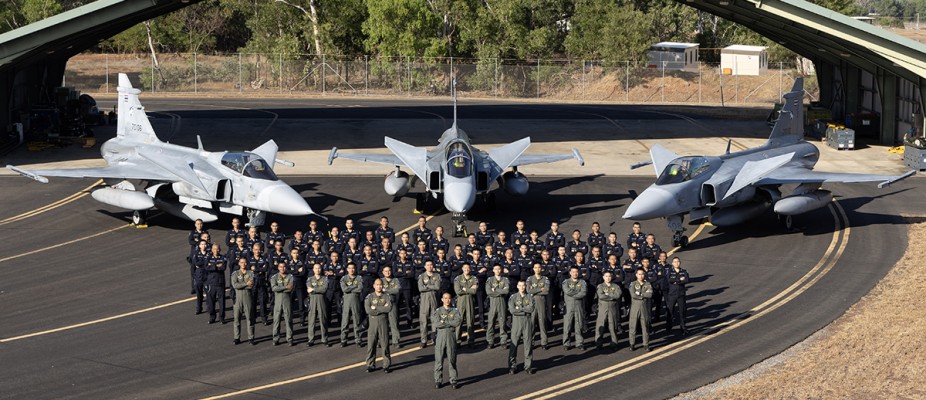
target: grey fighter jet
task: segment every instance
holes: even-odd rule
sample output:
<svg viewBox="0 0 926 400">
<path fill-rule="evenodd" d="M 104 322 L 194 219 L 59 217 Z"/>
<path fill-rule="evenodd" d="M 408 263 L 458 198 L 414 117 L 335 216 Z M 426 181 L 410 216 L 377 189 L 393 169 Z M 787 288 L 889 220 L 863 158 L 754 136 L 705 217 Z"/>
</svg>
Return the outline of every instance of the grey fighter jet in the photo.
<svg viewBox="0 0 926 400">
<path fill-rule="evenodd" d="M 496 181 L 509 195 L 520 196 L 527 193 L 529 184 L 527 179 L 517 168 L 525 165 L 575 159 L 583 166 L 585 162 L 576 148 L 569 154 L 551 154 L 529 155 L 523 154 L 530 144 L 531 138 L 527 137 L 503 146 L 485 151 L 473 147 L 467 134 L 457 126 L 457 114 L 455 93 L 453 99 L 453 122 L 451 127 L 443 132 L 436 147 L 430 150 L 413 146 L 385 136 L 385 145 L 393 155 L 373 154 L 339 153 L 337 147 L 332 149 L 328 161 L 329 166 L 336 157 L 392 165 L 396 168 L 385 177 L 384 188 L 389 196 L 402 197 L 408 192 L 414 178 L 400 168 L 406 167 L 425 184 L 426 192 L 417 195 L 416 210 L 420 212 L 426 208 L 428 202 L 442 197 L 444 207 L 451 213 L 455 225 L 454 236 L 465 234 L 465 215 L 474 205 L 478 196 L 490 206 L 494 205 L 494 194 L 490 190 L 491 182 Z"/>
<path fill-rule="evenodd" d="M 262 226 L 267 213 L 294 216 L 315 214 L 300 194 L 278 178 L 271 167 L 276 163 L 292 166 L 290 162 L 277 159 L 278 145 L 272 140 L 251 151 L 239 152 L 206 152 L 198 136 L 198 148 L 188 148 L 159 141 L 138 98 L 141 91 L 132 87 L 127 75 L 119 73 L 117 136 L 102 145 L 101 153 L 108 166 L 101 168 L 58 169 L 28 171 L 12 166 L 7 168 L 42 183 L 48 183 L 47 177 L 102 178 L 109 186 L 92 191 L 91 196 L 102 203 L 134 211 L 133 224 L 144 225 L 148 210 L 156 208 L 181 218 L 209 222 L 217 220 L 220 212 L 248 216 L 250 226 Z"/>
<path fill-rule="evenodd" d="M 772 208 L 790 231 L 793 223 L 792 216 L 802 214 L 825 206 L 833 200 L 832 192 L 822 189 L 822 184 L 834 182 L 881 182 L 878 186 L 883 187 L 912 175 L 915 171 L 896 176 L 823 172 L 812 170 L 820 155 L 816 146 L 803 140 L 803 78 L 798 78 L 791 92 L 784 95 L 784 106 L 767 142 L 761 146 L 730 154 L 729 145 L 726 154 L 719 156 L 679 156 L 657 144 L 650 149 L 651 161 L 632 166 L 632 168 L 653 164 L 658 179 L 628 206 L 623 218 L 631 220 L 645 220 L 661 217 L 667 219 L 669 228 L 675 232 L 673 242 L 675 246 L 687 246 L 688 239 L 684 234 L 683 220 L 686 213 L 693 220 L 708 219 L 715 226 L 735 225 L 752 219 Z M 788 196 L 782 194 L 782 185 L 797 184 Z"/>
</svg>

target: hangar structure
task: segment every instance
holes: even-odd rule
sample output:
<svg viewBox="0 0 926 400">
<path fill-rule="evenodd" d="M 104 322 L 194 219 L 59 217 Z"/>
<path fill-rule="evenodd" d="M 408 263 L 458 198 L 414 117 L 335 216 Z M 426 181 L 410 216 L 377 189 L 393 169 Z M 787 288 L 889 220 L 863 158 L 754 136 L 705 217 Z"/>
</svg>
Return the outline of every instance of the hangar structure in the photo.
<svg viewBox="0 0 926 400">
<path fill-rule="evenodd" d="M 844 120 L 846 116 L 859 112 L 880 114 L 879 143 L 886 145 L 895 145 L 914 124 L 914 113 L 922 116 L 926 97 L 926 46 L 917 42 L 802 0 L 675 0 L 681 3 L 741 24 L 813 61 L 820 86 L 820 104 L 831 109 L 834 119 Z M 84 6 L 0 35 L 0 135 L 24 110 L 61 84 L 68 58 L 138 23 L 176 10 L 201 0 L 98 0 Z"/>
</svg>

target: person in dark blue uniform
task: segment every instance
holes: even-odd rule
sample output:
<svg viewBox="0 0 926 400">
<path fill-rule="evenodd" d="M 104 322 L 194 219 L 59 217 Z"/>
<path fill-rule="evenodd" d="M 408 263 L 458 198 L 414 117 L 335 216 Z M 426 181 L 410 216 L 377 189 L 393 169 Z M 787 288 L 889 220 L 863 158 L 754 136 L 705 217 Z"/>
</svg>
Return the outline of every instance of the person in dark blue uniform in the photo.
<svg viewBox="0 0 926 400">
<path fill-rule="evenodd" d="M 327 303 L 329 322 L 330 327 L 335 313 L 341 318 L 341 305 L 340 278 L 346 275 L 346 267 L 344 262 L 342 261 L 338 252 L 334 251 L 329 253 L 329 257 L 323 266 L 323 273 L 325 276 L 328 284 L 325 296 Z"/>
<path fill-rule="evenodd" d="M 398 250 L 400 248 L 404 249 L 409 257 L 417 251 L 417 242 L 410 242 L 410 236 L 407 232 L 403 232 L 399 237 L 399 242 L 395 246 L 395 250 Z"/>
<path fill-rule="evenodd" d="M 226 232 L 225 244 L 229 248 L 233 248 L 236 244 L 236 239 L 240 237 L 243 239 L 247 236 L 247 232 L 240 227 L 240 219 L 236 217 L 231 220 L 232 228 Z"/>
<path fill-rule="evenodd" d="M 492 234 L 488 231 L 486 222 L 480 222 L 478 226 L 478 230 L 475 234 L 476 244 L 480 249 L 484 249 L 486 245 L 490 245 L 494 243 L 494 238 Z"/>
<path fill-rule="evenodd" d="M 388 226 L 389 222 L 388 218 L 386 216 L 382 216 L 380 221 L 380 225 L 375 231 L 377 243 L 384 237 L 388 237 L 391 243 L 395 241 L 395 233 L 394 229 Z"/>
<path fill-rule="evenodd" d="M 662 250 L 660 246 L 655 243 L 655 236 L 652 234 L 648 234 L 642 247 L 642 253 L 640 254 L 642 258 L 649 259 L 651 264 L 655 264 L 658 258 L 659 254 Z"/>
<path fill-rule="evenodd" d="M 265 243 L 261 236 L 256 227 L 250 227 L 244 243 L 246 247 L 250 250 L 255 243 L 261 246 L 261 250 L 265 249 L 264 247 Z"/>
<path fill-rule="evenodd" d="M 416 244 L 418 241 L 423 241 L 429 245 L 432 238 L 432 231 L 426 226 L 427 218 L 424 216 L 420 216 L 418 219 L 418 226 L 412 230 L 412 238 Z M 435 249 L 429 249 L 432 253 Z"/>
<path fill-rule="evenodd" d="M 400 286 L 400 290 L 396 305 L 396 307 L 404 306 L 406 313 L 406 321 L 407 327 L 411 328 L 413 317 L 413 309 L 412 286 L 417 284 L 415 277 L 415 266 L 408 257 L 406 250 L 400 247 L 397 251 L 397 257 L 393 260 L 392 265 L 393 275 L 399 280 Z"/>
<path fill-rule="evenodd" d="M 471 265 L 475 271 L 479 287 L 478 286 L 476 295 L 477 305 L 477 318 L 480 322 L 480 327 L 486 327 L 485 323 L 486 301 L 487 294 L 484 287 L 489 276 L 489 272 L 494 266 L 491 262 L 483 258 L 481 250 L 478 248 L 473 248 L 471 255 Z"/>
<path fill-rule="evenodd" d="M 506 250 L 512 248 L 513 244 L 508 241 L 507 236 L 505 231 L 501 230 L 496 233 L 496 239 L 492 245 L 495 253 L 501 256 L 504 256 Z"/>
<path fill-rule="evenodd" d="M 686 327 L 686 295 L 687 285 L 690 280 L 689 274 L 686 269 L 681 268 L 681 260 L 676 256 L 672 261 L 672 267 L 667 274 L 668 286 L 668 291 L 666 297 L 666 302 L 668 314 L 666 322 L 666 329 L 668 334 L 672 334 L 674 324 L 678 324 L 681 330 L 682 335 L 688 335 L 688 331 Z"/>
<path fill-rule="evenodd" d="M 269 325 L 269 320 L 266 315 L 268 311 L 267 307 L 269 292 L 269 278 L 272 265 L 269 258 L 262 253 L 261 246 L 254 244 L 250 253 L 246 258 L 246 268 L 253 273 L 253 285 L 251 289 L 252 297 L 251 305 L 252 309 L 250 313 L 251 318 L 256 319 L 259 314 L 264 325 Z"/>
<path fill-rule="evenodd" d="M 206 273 L 206 293 L 207 307 L 209 314 L 209 325 L 216 322 L 217 312 L 222 323 L 225 324 L 225 300 L 226 302 L 225 289 L 226 282 L 225 277 L 225 272 L 227 264 L 227 257 L 221 254 L 221 248 L 217 243 L 212 245 L 212 252 L 209 258 Z"/>
<path fill-rule="evenodd" d="M 555 278 L 555 282 L 554 286 L 558 288 L 556 292 L 555 302 L 554 305 L 556 306 L 558 315 L 562 316 L 565 310 L 562 305 L 564 300 L 561 286 L 564 281 L 569 278 L 569 267 L 572 260 L 566 255 L 565 246 L 559 246 L 556 250 L 556 254 L 552 260 L 556 267 Z"/>
<path fill-rule="evenodd" d="M 324 251 L 322 247 L 322 241 L 316 240 L 312 242 L 311 248 L 307 251 L 303 257 L 304 263 L 305 261 L 307 267 L 311 265 L 313 268 L 316 263 L 322 266 L 327 262 L 329 258 L 329 254 Z"/>
<path fill-rule="evenodd" d="M 361 233 L 355 229 L 353 219 L 346 219 L 345 224 L 345 228 L 343 232 L 338 233 L 337 227 L 332 227 L 331 231 L 330 238 L 338 238 L 342 243 L 346 243 L 350 238 L 354 238 L 359 243 L 361 240 Z"/>
<path fill-rule="evenodd" d="M 516 288 L 517 281 L 520 280 L 520 265 L 518 259 L 516 258 L 512 249 L 508 249 L 503 253 L 505 257 L 497 262 L 502 268 L 502 274 L 508 278 L 509 282 L 509 288 L 513 284 Z"/>
<path fill-rule="evenodd" d="M 512 244 L 516 246 L 526 242 L 529 238 L 529 232 L 525 230 L 525 225 L 523 220 L 518 220 L 515 225 L 516 229 L 512 232 L 511 237 Z"/>
<path fill-rule="evenodd" d="M 449 257 L 449 260 L 452 264 L 452 268 L 451 279 L 454 283 L 456 281 L 456 277 L 462 274 L 462 265 L 466 263 L 471 263 L 471 257 L 464 253 L 462 245 L 456 244 L 453 249 L 454 254 Z M 455 296 L 459 294 L 454 293 Z"/>
<path fill-rule="evenodd" d="M 600 224 L 597 222 L 593 222 L 591 227 L 592 231 L 588 236 L 587 243 L 589 247 L 602 247 L 606 241 L 606 237 L 600 230 Z"/>
<path fill-rule="evenodd" d="M 453 279 L 452 275 L 453 269 L 453 265 L 447 257 L 445 251 L 441 249 L 438 249 L 435 256 L 432 259 L 434 270 L 436 272 L 440 275 L 441 279 L 440 289 L 440 293 L 453 292 Z"/>
<path fill-rule="evenodd" d="M 610 232 L 608 236 L 607 240 L 602 246 L 602 251 L 605 258 L 615 255 L 617 258 L 618 263 L 620 263 L 620 260 L 624 253 L 624 249 L 620 242 L 617 239 L 617 234 L 614 232 Z M 614 281 L 619 282 L 615 277 Z"/>
<path fill-rule="evenodd" d="M 540 240 L 538 232 L 535 230 L 531 230 L 528 241 L 526 242 L 528 253 L 536 259 L 538 259 L 541 252 L 546 249 L 546 245 L 544 241 Z M 551 250 L 552 253 L 555 250 Z"/>
<path fill-rule="evenodd" d="M 302 326 L 306 326 L 307 308 L 305 302 L 307 295 L 307 290 L 306 283 L 309 273 L 308 269 L 298 249 L 293 249 L 290 253 L 290 257 L 287 259 L 286 268 L 287 273 L 293 277 L 293 288 L 291 294 L 292 299 L 296 304 L 291 309 L 293 310 L 292 315 L 300 317 Z"/>
<path fill-rule="evenodd" d="M 191 258 L 191 264 L 193 267 L 193 288 L 196 299 L 195 304 L 195 314 L 198 315 L 202 313 L 202 305 L 205 295 L 206 273 L 208 266 L 208 262 L 210 254 L 209 244 L 205 241 L 199 241 L 196 251 Z"/>
<path fill-rule="evenodd" d="M 474 233 L 470 233 L 467 237 L 467 243 L 463 246 L 463 250 L 466 255 L 472 256 L 472 251 L 475 249 L 479 249 L 481 253 L 484 248 L 479 246 L 476 242 L 476 236 Z"/>
<path fill-rule="evenodd" d="M 381 268 L 384 266 L 390 265 L 396 254 L 393 248 L 391 243 L 388 238 L 382 238 L 378 251 L 373 255 L 377 258 L 378 264 Z"/>
<path fill-rule="evenodd" d="M 331 227 L 331 234 L 325 244 L 324 248 L 326 253 L 337 252 L 340 256 L 344 249 L 348 239 L 353 237 L 352 236 L 345 239 L 345 235 L 340 235 L 337 227 Z"/>
<path fill-rule="evenodd" d="M 428 246 L 429 250 L 433 253 L 440 249 L 444 250 L 445 254 L 450 254 L 450 243 L 443 235 L 444 230 L 442 226 L 438 226 L 433 230 L 433 235 L 430 240 Z"/>
<path fill-rule="evenodd" d="M 536 259 L 535 255 L 530 253 L 528 245 L 520 245 L 518 254 L 515 257 L 517 267 L 515 268 L 517 273 L 517 278 L 511 286 L 513 291 L 517 291 L 517 281 L 526 281 L 533 273 L 533 265 Z M 514 273 L 510 273 L 509 276 L 514 276 Z"/>
<path fill-rule="evenodd" d="M 297 230 L 294 234 L 292 240 L 290 241 L 288 251 L 295 249 L 299 251 L 301 255 L 304 255 L 310 247 L 310 243 L 305 237 L 302 231 Z M 273 275 L 273 273 L 270 274 Z"/>
<path fill-rule="evenodd" d="M 581 241 L 581 232 L 578 230 L 574 230 L 572 234 L 572 240 L 566 243 L 566 249 L 568 257 L 574 258 L 577 252 L 581 252 L 584 256 L 589 254 L 589 245 L 585 242 Z M 592 297 L 594 296 L 586 296 L 585 298 Z"/>
<path fill-rule="evenodd" d="M 589 283 L 589 293 L 592 293 L 592 288 L 596 291 L 599 284 L 603 283 L 603 271 L 607 263 L 607 262 L 601 255 L 600 248 L 597 246 L 591 246 L 591 254 L 587 257 L 586 262 L 589 272 L 588 285 Z M 594 295 L 590 295 L 586 297 L 586 315 L 591 316 L 597 307 L 598 305 Z"/>
<path fill-rule="evenodd" d="M 664 251 L 660 251 L 657 261 L 652 267 L 655 277 L 651 280 L 654 291 L 652 300 L 654 309 L 653 318 L 653 322 L 661 322 L 662 316 L 665 306 L 665 295 L 668 290 L 668 283 L 667 274 L 671 266 L 667 264 L 667 253 Z"/>
<path fill-rule="evenodd" d="M 370 230 L 366 230 L 364 240 L 358 243 L 358 248 L 362 253 L 362 248 L 365 246 L 369 246 L 374 250 L 378 249 L 379 245 L 379 241 L 382 238 L 378 238 L 374 231 Z M 388 237 L 389 236 L 383 236 Z"/>
<path fill-rule="evenodd" d="M 550 283 L 549 292 L 547 296 L 545 296 L 545 306 L 546 310 L 545 317 L 547 321 L 546 326 L 552 328 L 553 311 L 560 288 L 558 288 L 556 283 L 558 280 L 556 265 L 550 255 L 550 252 L 542 249 L 539 261 L 537 262 L 541 268 L 541 275 L 549 279 Z"/>
<path fill-rule="evenodd" d="M 422 241 L 417 243 L 417 249 L 411 256 L 412 261 L 415 266 L 416 278 L 422 273 L 424 273 L 424 266 L 427 261 L 431 261 L 432 257 L 431 253 L 428 252 L 426 243 Z"/>
<path fill-rule="evenodd" d="M 327 239 L 326 235 L 324 231 L 318 229 L 317 223 L 314 219 L 309 222 L 309 228 L 304 234 L 305 240 L 309 243 L 314 241 L 318 241 L 322 243 Z"/>
<path fill-rule="evenodd" d="M 545 241 L 545 248 L 552 251 L 560 246 L 566 246 L 566 239 L 564 235 L 559 232 L 559 226 L 557 222 L 551 222 L 551 232 L 547 234 Z"/>
<path fill-rule="evenodd" d="M 285 246 L 286 239 L 286 235 L 279 231 L 279 226 L 278 222 L 274 221 L 270 224 L 270 230 L 265 237 L 266 241 L 265 249 L 270 249 L 277 240 L 283 241 Z"/>
<path fill-rule="evenodd" d="M 623 261 L 622 266 L 622 271 L 624 275 L 623 285 L 626 289 L 636 278 L 636 270 L 642 268 L 642 264 L 641 259 L 638 255 L 638 247 L 628 247 L 628 258 Z M 629 316 L 630 294 L 629 289 L 623 293 L 622 303 L 624 307 L 624 317 Z"/>
<path fill-rule="evenodd" d="M 361 291 L 360 298 L 365 299 L 367 295 L 373 292 L 373 282 L 379 277 L 381 265 L 373 250 L 370 246 L 364 246 L 362 255 L 355 264 L 361 279 Z M 361 326 L 366 326 L 365 322 L 366 320 L 365 310 L 361 308 L 359 313 L 361 322 Z M 384 238 L 384 242 L 388 243 L 388 238 Z"/>
<path fill-rule="evenodd" d="M 639 251 L 645 243 L 646 235 L 642 232 L 642 228 L 640 222 L 634 222 L 632 226 L 632 232 L 629 234 L 626 242 L 628 251 L 631 248 L 635 248 Z"/>
<path fill-rule="evenodd" d="M 188 234 L 188 243 L 190 247 L 190 254 L 193 254 L 199 250 L 199 244 L 201 235 L 208 232 L 203 230 L 203 222 L 200 218 L 194 221 L 194 229 Z M 191 290 L 190 294 L 196 294 L 198 298 L 202 296 L 202 292 L 197 294 L 197 281 L 194 275 L 195 269 L 192 257 L 188 257 L 187 260 L 190 266 L 191 284 Z M 197 309 L 201 312 L 201 305 Z M 200 287 L 199 292 L 203 291 Z M 206 252 L 208 254 L 208 247 Z"/>
</svg>

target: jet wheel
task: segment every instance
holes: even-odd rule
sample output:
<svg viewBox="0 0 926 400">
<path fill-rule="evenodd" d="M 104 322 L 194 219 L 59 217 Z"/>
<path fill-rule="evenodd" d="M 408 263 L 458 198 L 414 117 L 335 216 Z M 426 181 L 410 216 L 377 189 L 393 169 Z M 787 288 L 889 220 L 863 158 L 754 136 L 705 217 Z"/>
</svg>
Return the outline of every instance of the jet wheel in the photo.
<svg viewBox="0 0 926 400">
<path fill-rule="evenodd" d="M 146 225 L 147 217 L 147 211 L 134 211 L 132 218 L 132 224 L 136 226 L 139 226 Z"/>
<path fill-rule="evenodd" d="M 789 215 L 785 215 L 787 216 L 782 216 L 780 217 L 783 225 L 784 226 L 786 230 L 792 230 L 793 228 L 793 216 Z"/>
</svg>

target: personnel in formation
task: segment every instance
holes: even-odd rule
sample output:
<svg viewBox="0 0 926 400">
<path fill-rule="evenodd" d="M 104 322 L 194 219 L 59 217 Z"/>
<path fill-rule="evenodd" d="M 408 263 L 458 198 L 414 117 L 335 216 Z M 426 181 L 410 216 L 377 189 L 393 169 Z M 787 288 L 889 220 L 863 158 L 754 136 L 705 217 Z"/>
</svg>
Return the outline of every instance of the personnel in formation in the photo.
<svg viewBox="0 0 926 400">
<path fill-rule="evenodd" d="M 231 284 L 236 293 L 236 300 L 233 307 L 234 329 L 234 345 L 240 344 L 240 329 L 241 317 L 243 317 L 247 326 L 249 342 L 254 346 L 256 343 L 254 337 L 255 331 L 254 322 L 252 313 L 253 303 L 252 293 L 255 286 L 254 272 L 247 269 L 248 261 L 243 258 L 238 260 L 239 270 L 232 274 Z"/>
<path fill-rule="evenodd" d="M 307 332 L 308 336 L 307 346 L 313 346 L 315 339 L 315 328 L 317 322 L 320 327 L 321 342 L 329 347 L 332 345 L 328 341 L 328 319 L 326 294 L 328 286 L 328 280 L 322 273 L 322 266 L 317 263 L 313 265 L 313 275 L 307 279 L 307 291 L 309 299 L 308 312 L 309 319 Z"/>
<path fill-rule="evenodd" d="M 433 264 L 431 260 L 427 260 L 424 264 L 425 272 L 418 277 L 418 288 L 420 296 L 419 303 L 419 328 L 421 339 L 421 348 L 427 347 L 429 336 L 428 324 L 430 320 L 430 316 L 438 306 L 437 303 L 437 292 L 440 287 L 440 276 L 433 271 Z"/>
<path fill-rule="evenodd" d="M 546 299 L 549 295 L 550 291 L 550 279 L 542 275 L 542 265 L 539 263 L 534 263 L 533 268 L 533 274 L 526 281 L 527 292 L 532 295 L 535 306 L 530 318 L 532 328 L 536 322 L 541 338 L 541 345 L 545 350 L 549 348 L 546 323 Z"/>
<path fill-rule="evenodd" d="M 274 294 L 273 321 L 272 331 L 273 341 L 275 346 L 280 344 L 280 324 L 285 322 L 286 338 L 290 346 L 294 345 L 292 334 L 292 293 L 294 286 L 293 277 L 287 273 L 287 265 L 281 262 L 278 266 L 278 273 L 271 277 L 271 288 Z"/>
<path fill-rule="evenodd" d="M 532 366 L 533 344 L 533 326 L 531 317 L 535 309 L 535 300 L 530 294 L 526 292 L 526 285 L 524 281 L 518 281 L 517 286 L 518 292 L 512 295 L 508 301 L 508 310 L 512 316 L 512 328 L 511 343 L 509 347 L 508 362 L 509 373 L 514 375 L 517 371 L 516 366 L 517 350 L 519 341 L 523 343 L 524 347 L 524 370 L 529 374 L 534 374 L 535 370 Z"/>
<path fill-rule="evenodd" d="M 342 347 L 346 347 L 348 343 L 348 331 L 349 323 L 353 325 L 355 343 L 360 347 L 364 346 L 359 333 L 361 300 L 360 296 L 362 289 L 362 280 L 356 273 L 356 265 L 350 262 L 347 266 L 347 275 L 343 276 L 340 281 L 340 285 L 343 305 L 341 315 L 340 343 Z"/>
<path fill-rule="evenodd" d="M 431 322 L 436 332 L 435 347 L 435 359 L 434 376 L 436 388 L 441 389 L 443 382 L 443 367 L 445 357 L 449 366 L 449 381 L 454 390 L 459 387 L 457 382 L 458 376 L 456 365 L 457 357 L 457 342 L 459 335 L 459 328 L 462 321 L 462 315 L 458 309 L 451 307 L 452 297 L 449 292 L 444 292 L 441 297 L 442 307 L 440 307 L 431 314 Z"/>
<path fill-rule="evenodd" d="M 401 285 L 398 279 L 392 276 L 392 268 L 387 265 L 381 269 L 382 276 L 381 281 L 383 285 L 383 291 L 389 295 L 392 301 L 392 306 L 388 318 L 390 334 L 390 343 L 395 346 L 401 347 L 399 340 L 400 338 L 400 334 L 398 326 L 398 302 Z"/>
<path fill-rule="evenodd" d="M 474 298 L 478 290 L 478 279 L 471 274 L 471 266 L 467 263 L 462 264 L 462 275 L 457 276 L 454 282 L 454 292 L 457 293 L 457 309 L 461 316 L 461 322 L 456 325 L 456 341 L 462 341 L 461 331 L 463 322 L 467 325 L 466 332 L 467 335 L 466 346 L 472 346 L 474 339 Z"/>
<path fill-rule="evenodd" d="M 486 292 L 490 302 L 489 307 L 488 324 L 486 327 L 486 340 L 489 348 L 494 348 L 497 346 L 495 342 L 495 329 L 497 324 L 500 332 L 500 345 L 508 347 L 508 337 L 506 327 L 506 298 L 509 292 L 509 282 L 507 277 L 502 276 L 502 270 L 500 265 L 495 265 L 492 270 L 494 275 L 486 281 Z"/>
<path fill-rule="evenodd" d="M 364 299 L 364 309 L 369 321 L 367 333 L 367 341 L 368 345 L 366 362 L 367 366 L 367 372 L 372 372 L 375 368 L 375 364 L 376 348 L 382 348 L 383 368 L 386 373 L 390 373 L 391 360 L 390 353 L 389 330 L 388 316 L 394 307 L 394 303 L 391 296 L 383 291 L 383 284 L 381 279 L 375 278 L 373 285 L 373 293 L 371 293 Z"/>
<path fill-rule="evenodd" d="M 209 244 L 205 241 L 200 241 L 196 243 L 197 248 L 191 257 L 191 273 L 193 284 L 193 294 L 195 294 L 195 312 L 197 316 L 202 313 L 203 305 L 203 301 L 205 297 L 206 273 L 208 266 L 208 262 L 210 253 Z"/>
<path fill-rule="evenodd" d="M 594 341 L 600 349 L 603 345 L 602 339 L 606 328 L 610 336 L 611 345 L 618 346 L 618 336 L 621 332 L 619 317 L 620 301 L 622 295 L 622 291 L 618 284 L 613 283 L 613 274 L 610 270 L 603 273 L 603 282 L 597 286 L 596 294 L 598 299 L 598 312 L 595 327 L 595 334 Z"/>
<path fill-rule="evenodd" d="M 576 347 L 580 350 L 584 350 L 583 325 L 585 319 L 584 314 L 584 299 L 587 293 L 586 281 L 578 278 L 579 270 L 578 266 L 572 266 L 569 271 L 570 277 L 563 282 L 562 287 L 562 292 L 564 296 L 565 308 L 563 335 L 563 345 L 566 350 L 572 349 L 571 339 L 575 336 Z"/>
<path fill-rule="evenodd" d="M 645 271 L 641 268 L 636 270 L 636 280 L 628 286 L 631 299 L 629 327 L 629 344 L 632 351 L 636 350 L 635 343 L 638 324 L 642 331 L 643 345 L 645 350 L 649 352 L 649 314 L 650 306 L 649 302 L 653 294 L 652 285 L 646 280 Z"/>
</svg>

